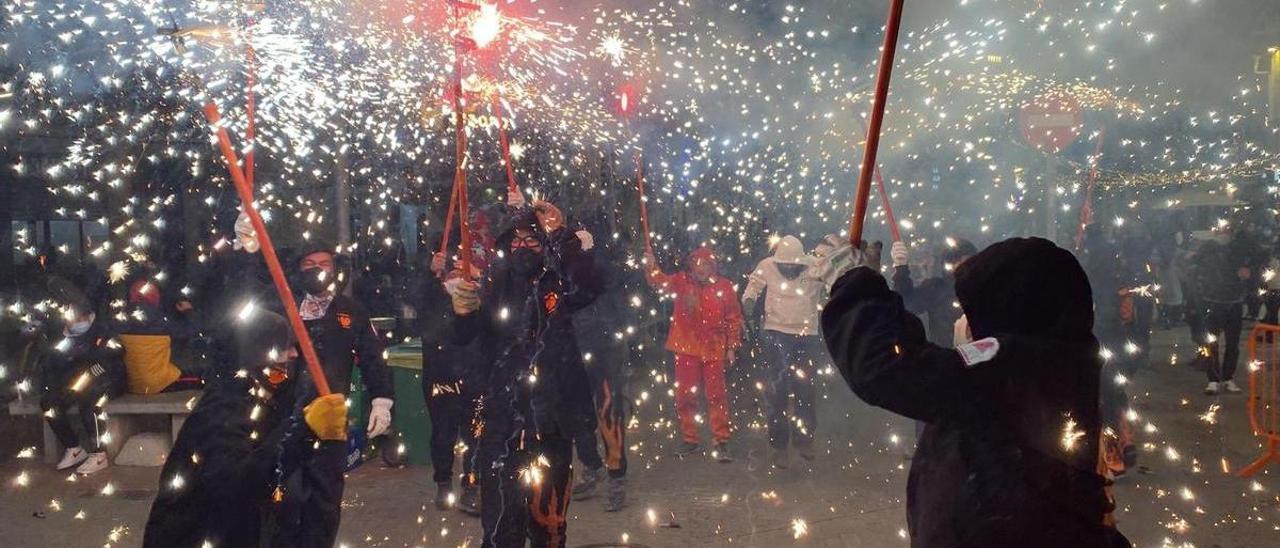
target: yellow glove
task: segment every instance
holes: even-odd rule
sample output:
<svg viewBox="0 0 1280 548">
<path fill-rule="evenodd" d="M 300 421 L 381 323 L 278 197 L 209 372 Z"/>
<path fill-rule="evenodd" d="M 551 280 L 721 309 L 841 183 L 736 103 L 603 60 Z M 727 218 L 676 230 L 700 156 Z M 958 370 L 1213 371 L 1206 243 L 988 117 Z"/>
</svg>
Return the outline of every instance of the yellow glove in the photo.
<svg viewBox="0 0 1280 548">
<path fill-rule="evenodd" d="M 446 287 L 451 297 L 452 306 L 456 314 L 460 316 L 470 315 L 480 308 L 480 299 L 478 293 L 478 285 L 474 282 L 458 278 L 446 283 Z"/>
<path fill-rule="evenodd" d="M 344 441 L 347 437 L 347 408 L 345 398 L 342 394 L 330 394 L 315 399 L 303 409 L 306 423 L 320 440 L 329 441 Z"/>
</svg>

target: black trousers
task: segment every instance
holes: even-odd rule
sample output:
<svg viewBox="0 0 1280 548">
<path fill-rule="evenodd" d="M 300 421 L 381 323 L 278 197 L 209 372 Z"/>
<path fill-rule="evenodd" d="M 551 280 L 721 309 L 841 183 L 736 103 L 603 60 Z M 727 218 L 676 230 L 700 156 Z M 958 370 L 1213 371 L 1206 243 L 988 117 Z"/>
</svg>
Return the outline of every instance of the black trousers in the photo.
<svg viewBox="0 0 1280 548">
<path fill-rule="evenodd" d="M 476 454 L 476 468 L 480 481 L 483 539 L 481 546 L 488 548 L 526 547 L 526 541 L 535 548 L 551 547 L 562 548 L 566 546 L 567 512 L 571 496 L 573 444 L 571 438 L 559 433 L 534 434 L 531 429 L 525 429 L 514 413 L 500 414 L 491 412 L 486 414 Z"/>
<path fill-rule="evenodd" d="M 1243 324 L 1242 303 L 1215 303 L 1209 302 L 1205 315 L 1205 322 L 1207 333 L 1217 338 L 1212 342 L 1204 341 L 1209 351 L 1210 362 L 1206 370 L 1209 382 L 1232 380 L 1239 361 L 1241 332 Z"/>
<path fill-rule="evenodd" d="M 432 363 L 425 360 L 422 381 L 423 396 L 426 403 L 432 428 L 430 444 L 433 483 L 452 482 L 456 445 L 460 440 L 467 448 L 462 457 L 463 486 L 473 485 L 475 480 L 472 471 L 472 462 L 476 444 L 474 435 L 477 398 L 475 383 L 453 374 L 448 364 Z M 433 361 L 441 361 L 438 357 L 432 355 Z"/>
<path fill-rule="evenodd" d="M 340 523 L 342 498 L 344 489 L 347 449 L 347 443 L 330 441 L 321 443 L 284 481 L 285 495 L 276 512 L 276 523 L 272 546 L 279 548 L 330 548 L 335 545 Z"/>
<path fill-rule="evenodd" d="M 621 345 L 607 347 L 591 354 L 596 357 L 586 367 L 592 384 L 595 409 L 597 417 L 597 430 L 584 431 L 575 437 L 574 442 L 578 457 L 586 469 L 595 470 L 605 466 L 611 478 L 626 477 L 627 468 L 626 447 L 626 427 L 629 420 L 629 403 L 626 393 L 626 377 L 621 373 L 627 356 L 627 348 Z M 596 439 L 597 431 L 605 452 L 602 458 Z"/>
<path fill-rule="evenodd" d="M 97 417 L 102 410 L 99 404 L 123 393 L 125 386 L 124 380 L 104 369 L 99 364 L 64 374 L 56 374 L 46 377 L 40 403 L 50 427 L 64 448 L 81 447 L 90 452 L 100 452 L 104 450 L 101 438 L 106 426 L 99 424 Z M 78 410 L 83 436 L 76 434 L 69 411 Z"/>
<path fill-rule="evenodd" d="M 767 370 L 766 391 L 769 439 L 771 447 L 784 449 L 790 445 L 794 430 L 795 444 L 803 446 L 812 444 L 816 426 L 815 387 L 816 366 L 809 353 L 813 346 L 813 337 L 804 337 L 765 329 L 761 334 L 762 351 L 768 365 Z M 789 403 L 794 396 L 794 414 L 788 413 Z"/>
</svg>

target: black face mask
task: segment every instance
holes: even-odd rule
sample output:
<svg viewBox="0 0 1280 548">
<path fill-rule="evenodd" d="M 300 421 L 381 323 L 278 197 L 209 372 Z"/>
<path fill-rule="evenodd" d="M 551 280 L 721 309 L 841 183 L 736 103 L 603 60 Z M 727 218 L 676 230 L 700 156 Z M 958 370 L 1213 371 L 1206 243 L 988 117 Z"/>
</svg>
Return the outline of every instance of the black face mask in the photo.
<svg viewBox="0 0 1280 548">
<path fill-rule="evenodd" d="M 315 295 L 320 295 L 329 289 L 335 282 L 335 275 L 317 267 L 302 271 L 301 276 L 301 283 L 302 287 L 308 294 Z"/>
<path fill-rule="evenodd" d="M 517 274 L 523 276 L 531 276 L 537 272 L 543 266 L 544 258 L 541 251 L 537 251 L 527 248 L 520 248 L 511 252 L 511 262 L 513 271 Z"/>
</svg>

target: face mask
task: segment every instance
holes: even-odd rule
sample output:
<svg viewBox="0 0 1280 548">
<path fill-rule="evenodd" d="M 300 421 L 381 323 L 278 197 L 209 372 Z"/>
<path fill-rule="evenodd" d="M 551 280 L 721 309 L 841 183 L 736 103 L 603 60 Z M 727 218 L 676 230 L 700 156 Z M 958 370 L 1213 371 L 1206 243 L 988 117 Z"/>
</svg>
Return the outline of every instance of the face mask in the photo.
<svg viewBox="0 0 1280 548">
<path fill-rule="evenodd" d="M 88 319 L 82 320 L 68 325 L 67 330 L 67 335 L 74 337 L 83 335 L 89 330 L 93 323 L 94 319 L 92 315 Z"/>
<path fill-rule="evenodd" d="M 315 295 L 320 295 L 328 291 L 333 284 L 335 276 L 321 268 L 313 268 L 302 272 L 302 287 L 308 294 Z"/>
<path fill-rule="evenodd" d="M 543 266 L 543 253 L 526 248 L 519 248 L 511 252 L 511 262 L 514 273 L 524 276 L 530 276 Z"/>
</svg>

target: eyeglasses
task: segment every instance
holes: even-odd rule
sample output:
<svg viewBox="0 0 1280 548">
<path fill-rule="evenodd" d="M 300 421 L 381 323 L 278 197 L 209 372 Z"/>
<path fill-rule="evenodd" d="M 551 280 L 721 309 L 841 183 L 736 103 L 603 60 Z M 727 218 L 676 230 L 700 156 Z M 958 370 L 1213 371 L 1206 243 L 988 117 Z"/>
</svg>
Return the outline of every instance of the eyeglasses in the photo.
<svg viewBox="0 0 1280 548">
<path fill-rule="evenodd" d="M 541 242 L 536 236 L 527 236 L 525 237 L 515 237 L 511 242 L 510 246 L 512 250 L 523 248 L 534 249 L 541 249 Z"/>
</svg>

